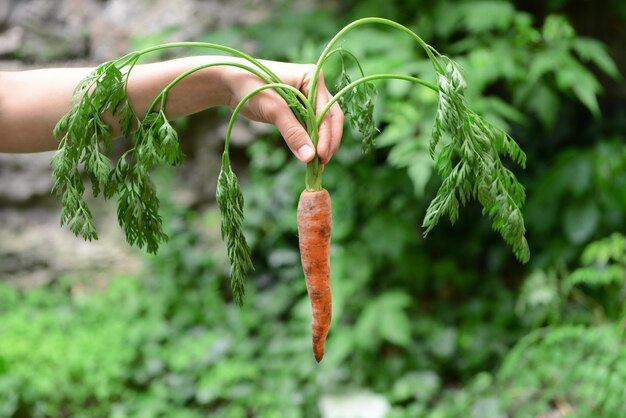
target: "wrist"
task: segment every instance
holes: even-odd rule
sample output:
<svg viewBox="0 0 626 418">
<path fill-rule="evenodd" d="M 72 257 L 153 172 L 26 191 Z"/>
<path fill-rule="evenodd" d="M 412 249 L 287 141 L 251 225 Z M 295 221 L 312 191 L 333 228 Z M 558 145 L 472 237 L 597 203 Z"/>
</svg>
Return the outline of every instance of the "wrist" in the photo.
<svg viewBox="0 0 626 418">
<path fill-rule="evenodd" d="M 251 74 L 239 67 L 227 65 L 214 67 L 218 75 L 219 83 L 221 90 L 219 95 L 220 105 L 225 105 L 233 107 L 237 104 L 238 91 L 240 90 L 242 85 L 246 83 L 246 79 L 251 76 Z M 221 57 L 212 57 L 216 62 L 219 61 L 239 64 L 253 67 L 253 65 L 246 60 L 236 57 Z"/>
</svg>

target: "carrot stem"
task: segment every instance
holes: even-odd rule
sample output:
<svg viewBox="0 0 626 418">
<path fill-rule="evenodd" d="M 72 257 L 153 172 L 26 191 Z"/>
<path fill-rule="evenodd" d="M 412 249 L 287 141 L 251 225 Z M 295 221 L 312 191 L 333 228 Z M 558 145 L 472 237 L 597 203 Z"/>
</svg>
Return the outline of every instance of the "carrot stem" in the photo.
<svg viewBox="0 0 626 418">
<path fill-rule="evenodd" d="M 331 53 L 333 47 L 339 40 L 343 36 L 349 31 L 354 28 L 364 24 L 376 23 L 386 25 L 400 30 L 404 32 L 414 39 L 424 50 L 431 61 L 436 71 L 442 74 L 444 73 L 444 68 L 434 54 L 432 47 L 414 32 L 405 26 L 388 19 L 377 17 L 369 17 L 356 20 L 347 25 L 336 34 L 326 46 L 320 56 L 316 65 L 316 70 L 312 80 L 311 86 L 308 97 L 311 103 L 315 103 L 319 74 L 322 66 L 327 56 Z"/>
<path fill-rule="evenodd" d="M 333 97 L 317 115 L 317 123 L 320 124 L 323 118 L 330 109 L 332 105 L 336 102 L 345 94 L 358 85 L 375 80 L 392 79 L 402 80 L 412 82 L 426 87 L 435 92 L 439 91 L 437 86 L 427 81 L 414 77 L 401 74 L 394 74 L 382 73 L 362 77 L 353 81 L 336 93 Z"/>
<path fill-rule="evenodd" d="M 305 179 L 305 187 L 307 191 L 318 191 L 322 189 L 322 173 L 321 169 L 322 165 L 319 160 L 319 157 L 316 156 L 312 161 L 307 164 L 306 174 Z"/>
<path fill-rule="evenodd" d="M 306 164 L 307 166 L 305 180 L 305 189 L 309 191 L 319 191 L 322 187 L 322 165 L 316 153 L 316 155 L 313 160 Z M 318 129 L 319 125 L 316 121 L 314 116 L 311 125 L 312 125 L 309 129 L 309 135 L 315 148 L 317 148 L 318 140 Z"/>
</svg>

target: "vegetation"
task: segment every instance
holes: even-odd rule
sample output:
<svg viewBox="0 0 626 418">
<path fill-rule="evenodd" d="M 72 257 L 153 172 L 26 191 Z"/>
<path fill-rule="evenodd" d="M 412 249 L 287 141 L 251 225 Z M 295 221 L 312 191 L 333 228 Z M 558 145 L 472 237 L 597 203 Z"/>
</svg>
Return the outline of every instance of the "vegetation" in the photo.
<svg viewBox="0 0 626 418">
<path fill-rule="evenodd" d="M 104 198 L 117 198 L 119 222 L 129 243 L 154 253 L 167 236 L 163 231 L 158 198 L 149 172 L 156 163 L 181 164 L 183 157 L 177 132 L 168 121 L 165 112 L 169 91 L 184 78 L 207 67 L 234 66 L 249 72 L 264 80 L 266 84 L 248 93 L 235 107 L 228 127 L 216 197 L 222 216 L 222 237 L 226 240 L 231 267 L 232 286 L 235 300 L 242 305 L 243 286 L 250 264 L 250 249 L 243 233 L 243 198 L 238 180 L 230 164 L 229 144 L 234 120 L 247 101 L 263 90 L 272 89 L 280 93 L 316 145 L 320 123 L 336 100 L 345 107 L 352 124 L 363 134 L 362 149 L 369 153 L 374 145 L 373 96 L 375 90 L 371 81 L 383 79 L 399 79 L 427 87 L 439 94 L 438 108 L 429 148 L 443 182 L 425 217 L 426 235 L 438 222 L 440 217 L 447 214 L 453 224 L 458 217 L 459 201 L 464 205 L 471 199 L 478 199 L 494 222 L 494 226 L 511 246 L 520 260 L 527 261 L 529 254 L 521 208 L 525 198 L 524 189 L 510 170 L 503 166 L 499 156 L 506 155 L 524 167 L 526 156 L 511 137 L 469 109 L 464 94 L 467 86 L 457 63 L 439 53 L 408 28 L 392 20 L 372 17 L 353 21 L 340 30 L 328 43 L 318 58 L 308 96 L 283 82 L 259 61 L 236 49 L 208 42 L 181 42 L 152 46 L 100 65 L 76 86 L 72 109 L 55 125 L 54 134 L 59 140 L 59 148 L 53 159 L 53 192 L 62 200 L 61 224 L 69 224 L 71 231 L 87 240 L 98 239 L 93 219 L 83 196 L 85 191 L 80 170 L 81 164 L 91 180 L 94 198 L 104 191 Z M 437 86 L 422 79 L 401 74 L 383 73 L 365 76 L 356 55 L 335 46 L 350 30 L 369 24 L 386 25 L 410 36 L 424 51 L 436 72 Z M 142 57 L 172 48 L 197 48 L 220 51 L 245 59 L 249 65 L 229 62 L 213 62 L 195 67 L 178 76 L 159 93 L 144 115 L 136 115 L 126 93 L 128 80 L 133 69 Z M 353 58 L 362 75 L 353 82 L 343 68 L 334 98 L 316 114 L 315 108 L 318 78 L 326 61 L 335 53 Z M 132 147 L 112 164 L 104 152 L 112 150 L 111 132 L 101 118 L 106 111 L 119 116 L 123 134 L 131 140 Z M 322 166 L 316 156 L 307 166 L 305 186 L 307 191 L 320 191 L 322 187 Z"/>
<path fill-rule="evenodd" d="M 332 252 L 333 322 L 324 362 L 317 366 L 310 355 L 308 327 L 310 312 L 297 251 L 296 204 L 304 168 L 292 159 L 275 133 L 257 141 L 245 150 L 250 166 L 241 192 L 246 196 L 244 231 L 255 267 L 247 286 L 246 305 L 240 310 L 229 291 L 229 263 L 223 256 L 218 207 L 197 214 L 170 203 L 167 191 L 180 180 L 169 171 L 158 184 L 164 231 L 170 238 L 155 256 L 148 256 L 142 277 L 113 277 L 107 291 L 84 295 L 75 290 L 81 278 L 67 277 L 48 287 L 20 291 L 5 285 L 0 288 L 0 416 L 79 417 L 316 417 L 319 398 L 364 388 L 383 395 L 390 405 L 389 418 L 496 417 L 623 417 L 626 352 L 624 341 L 626 266 L 626 237 L 617 233 L 626 227 L 626 161 L 623 108 L 598 101 L 601 86 L 619 73 L 602 43 L 578 35 L 565 17 L 552 13 L 540 21 L 506 1 L 468 1 L 452 8 L 447 2 L 423 2 L 416 16 L 413 3 L 366 1 L 346 10 L 340 22 L 335 14 L 318 11 L 315 15 L 286 12 L 279 20 L 221 35 L 233 46 L 247 37 L 257 39 L 260 57 L 314 62 L 329 34 L 363 14 L 384 15 L 416 29 L 460 65 L 470 83 L 464 93 L 476 112 L 520 141 L 527 154 L 527 170 L 502 165 L 526 185 L 526 233 L 534 255 L 529 265 L 520 265 L 495 235 L 477 205 L 468 202 L 462 222 L 451 228 L 444 221 L 423 240 L 422 220 L 446 183 L 434 175 L 443 166 L 430 159 L 432 124 L 440 112 L 438 95 L 397 80 L 374 85 L 378 95 L 366 95 L 376 110 L 346 134 L 342 146 L 324 172 L 324 184 L 333 196 L 334 223 Z M 410 38 L 380 27 L 361 28 L 339 46 L 360 58 L 365 74 L 394 72 L 427 79 L 434 70 L 423 63 Z M 361 73 L 346 57 L 329 62 L 324 76 L 355 80 Z M 379 129 L 370 157 L 361 158 L 361 125 Z"/>
<path fill-rule="evenodd" d="M 494 222 L 494 229 L 500 232 L 521 261 L 528 261 L 529 253 L 521 207 L 525 200 L 525 192 L 513 173 L 502 164 L 501 155 L 506 155 L 524 167 L 526 156 L 511 137 L 469 109 L 464 93 L 467 86 L 457 63 L 443 56 L 407 27 L 389 19 L 370 17 L 353 21 L 340 30 L 327 44 L 317 60 L 308 96 L 282 81 L 259 61 L 236 49 L 207 42 L 179 42 L 152 46 L 97 66 L 76 88 L 72 108 L 56 125 L 53 133 L 60 140 L 59 149 L 53 158 L 53 191 L 62 202 L 61 225 L 68 224 L 73 233 L 89 240 L 98 239 L 93 218 L 85 200 L 81 167 L 89 175 L 94 198 L 103 190 L 105 199 L 115 197 L 118 202 L 118 220 L 129 244 L 147 248 L 148 252 L 155 253 L 167 236 L 163 230 L 158 197 L 149 173 L 156 163 L 181 164 L 183 156 L 176 131 L 167 119 L 165 112 L 169 91 L 179 82 L 197 71 L 216 66 L 235 66 L 261 78 L 265 84 L 249 92 L 235 107 L 228 127 L 216 195 L 222 218 L 221 234 L 227 245 L 233 296 L 237 304 L 242 305 L 247 269 L 251 267 L 250 248 L 244 234 L 244 199 L 238 179 L 231 167 L 229 144 L 235 118 L 248 100 L 264 90 L 272 89 L 279 93 L 317 147 L 320 124 L 333 104 L 339 100 L 346 110 L 353 126 L 363 135 L 362 150 L 367 153 L 372 151 L 376 127 L 373 119 L 374 81 L 384 79 L 409 81 L 438 92 L 439 101 L 429 151 L 444 181 L 424 216 L 425 236 L 444 214 L 454 223 L 458 218 L 459 206 L 477 198 Z M 312 307 L 313 350 L 318 363 L 323 357 L 325 340 L 330 326 L 332 309 L 330 285 L 330 239 L 332 222 L 330 196 L 322 186 L 322 166 L 317 155 L 307 166 L 304 191 L 300 196 L 297 221 L 300 253 Z M 437 75 L 437 86 L 422 79 L 402 74 L 384 73 L 365 76 L 361 64 L 355 55 L 335 46 L 350 30 L 369 24 L 379 24 L 391 27 L 410 36 L 424 50 Z M 179 75 L 158 94 L 143 116 L 137 115 L 127 94 L 130 75 L 141 57 L 167 49 L 192 47 L 221 51 L 244 59 L 248 63 L 212 62 L 195 67 Z M 318 80 L 325 62 L 335 53 L 354 59 L 362 75 L 353 82 L 343 67 L 334 98 L 322 109 L 315 109 Z M 111 132 L 101 118 L 106 111 L 119 116 L 122 133 L 131 139 L 132 146 L 113 165 L 105 153 L 112 151 Z"/>
</svg>

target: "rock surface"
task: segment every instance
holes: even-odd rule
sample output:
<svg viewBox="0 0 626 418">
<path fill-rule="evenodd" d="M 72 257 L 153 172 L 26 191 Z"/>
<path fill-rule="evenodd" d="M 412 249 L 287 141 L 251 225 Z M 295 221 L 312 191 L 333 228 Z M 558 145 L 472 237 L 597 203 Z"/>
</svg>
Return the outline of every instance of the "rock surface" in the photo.
<svg viewBox="0 0 626 418">
<path fill-rule="evenodd" d="M 66 274 L 78 275 L 102 272 L 108 275 L 116 273 L 132 273 L 139 267 L 137 252 L 128 247 L 114 217 L 115 210 L 110 203 L 92 202 L 100 237 L 98 241 L 86 242 L 76 237 L 66 228 L 60 228 L 59 223 L 60 203 L 50 195 L 50 179 L 51 173 L 50 160 L 52 152 L 25 155 L 7 154 L 0 154 L 0 280 L 10 281 L 20 286 L 30 286 L 48 283 Z"/>
<path fill-rule="evenodd" d="M 57 0 L 0 0 L 0 70 L 11 71 L 36 67 L 55 66 L 95 65 L 126 53 L 131 49 L 157 43 L 195 39 L 220 28 L 256 22 L 272 15 L 278 0 Z M 87 243 L 59 225 L 60 203 L 50 195 L 51 153 L 25 155 L 0 154 L 0 280 L 27 286 L 51 282 L 64 275 L 96 275 L 110 276 L 113 272 L 135 272 L 140 264 L 139 252 L 128 247 L 115 219 L 115 205 L 99 199 L 90 203 L 96 219 L 100 240 Z M 213 201 L 226 122 L 213 111 L 189 118 L 181 132 L 181 142 L 188 159 L 180 171 L 185 179 L 177 188 L 174 199 L 191 207 L 200 207 Z M 268 127 L 243 121 L 237 123 L 233 145 L 240 148 Z"/>
<path fill-rule="evenodd" d="M 257 22 L 271 15 L 277 4 L 276 0 L 217 0 L 211 1 L 189 0 L 4 0 L 0 4 L 0 55 L 14 54 L 30 62 L 40 63 L 77 58 L 86 58 L 95 62 L 101 62 L 124 54 L 140 40 L 154 40 L 160 42 L 191 40 L 216 30 L 239 25 Z"/>
</svg>

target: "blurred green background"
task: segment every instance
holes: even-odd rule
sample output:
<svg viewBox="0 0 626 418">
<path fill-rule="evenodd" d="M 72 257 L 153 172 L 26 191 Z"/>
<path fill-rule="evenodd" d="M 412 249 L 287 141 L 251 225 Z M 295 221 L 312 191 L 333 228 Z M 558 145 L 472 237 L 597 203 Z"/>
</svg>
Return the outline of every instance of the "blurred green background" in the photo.
<svg viewBox="0 0 626 418">
<path fill-rule="evenodd" d="M 400 82 L 380 83 L 376 115 L 380 133 L 373 156 L 361 157 L 358 136 L 347 127 L 342 146 L 324 172 L 324 183 L 333 198 L 334 223 L 332 257 L 333 322 L 322 364 L 315 364 L 310 345 L 310 309 L 298 255 L 295 216 L 296 201 L 304 182 L 304 167 L 293 158 L 275 131 L 261 131 L 249 145 L 238 148 L 237 169 L 243 179 L 246 204 L 246 232 L 253 249 L 255 268 L 247 284 L 245 305 L 241 309 L 232 304 L 225 248 L 219 237 L 219 214 L 211 200 L 190 206 L 174 198 L 186 172 L 157 171 L 169 239 L 156 256 L 141 255 L 141 267 L 132 274 L 109 275 L 94 286 L 93 275 L 68 273 L 45 285 L 26 287 L 0 281 L 0 417 L 94 417 L 425 418 L 626 417 L 626 235 L 626 89 L 618 70 L 626 65 L 626 4 L 621 1 L 483 1 L 361 0 L 319 3 L 315 8 L 288 1 L 273 3 L 273 12 L 256 21 L 205 33 L 199 39 L 235 46 L 266 59 L 314 62 L 326 42 L 351 19 L 374 15 L 394 19 L 414 29 L 424 40 L 463 65 L 471 107 L 508 131 L 528 154 L 527 170 L 515 169 L 529 196 L 524 211 L 532 256 L 528 265 L 520 265 L 475 203 L 467 205 L 454 227 L 445 220 L 424 240 L 420 223 L 439 183 L 427 150 L 437 99 L 431 92 Z M 403 34 L 374 26 L 353 32 L 343 45 L 359 57 L 366 73 L 386 71 L 434 78 L 420 50 Z M 132 49 L 169 39 L 170 29 L 133 37 Z M 196 123 L 228 117 L 228 108 L 195 117 Z M 187 119 L 177 124 L 182 139 L 195 123 Z M 32 63 L 39 57 L 21 49 L 14 55 Z M 324 70 L 329 86 L 339 66 L 331 66 Z"/>
</svg>

